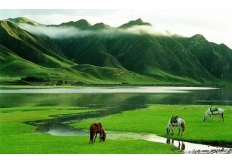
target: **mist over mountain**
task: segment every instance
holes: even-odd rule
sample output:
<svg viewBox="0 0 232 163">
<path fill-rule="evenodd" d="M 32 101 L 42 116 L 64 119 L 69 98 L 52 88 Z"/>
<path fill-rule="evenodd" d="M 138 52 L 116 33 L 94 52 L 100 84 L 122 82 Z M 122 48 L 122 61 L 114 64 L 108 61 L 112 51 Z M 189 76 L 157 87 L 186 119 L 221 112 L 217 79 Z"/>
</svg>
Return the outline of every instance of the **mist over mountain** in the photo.
<svg viewBox="0 0 232 163">
<path fill-rule="evenodd" d="M 35 22 L 26 18 L 5 19 L 0 21 L 0 76 L 11 81 L 17 81 L 36 82 L 40 81 L 53 83 L 59 81 L 68 83 L 85 84 L 134 84 L 175 85 L 179 84 L 186 85 L 215 84 L 231 84 L 232 74 L 232 50 L 224 44 L 216 44 L 205 39 L 203 35 L 197 34 L 191 37 L 185 37 L 165 31 L 159 31 L 151 24 L 140 19 L 130 21 L 118 27 L 111 27 L 103 22 L 91 25 L 88 21 L 83 19 L 76 21 L 65 22 L 58 25 L 46 25 Z M 7 80 L 1 79 L 2 84 Z M 29 81 L 28 79 L 34 79 Z"/>
</svg>

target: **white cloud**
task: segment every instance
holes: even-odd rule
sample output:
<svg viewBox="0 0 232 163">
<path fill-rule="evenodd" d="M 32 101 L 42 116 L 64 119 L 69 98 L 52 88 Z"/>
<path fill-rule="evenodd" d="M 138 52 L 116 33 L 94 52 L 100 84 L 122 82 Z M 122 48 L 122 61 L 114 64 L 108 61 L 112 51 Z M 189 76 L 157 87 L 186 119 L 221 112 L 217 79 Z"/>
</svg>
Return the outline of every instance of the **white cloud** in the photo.
<svg viewBox="0 0 232 163">
<path fill-rule="evenodd" d="M 196 10 L 197 6 L 193 7 L 183 7 L 179 10 L 177 6 L 170 9 L 163 7 L 156 7 L 155 4 L 153 9 L 143 9 L 143 7 L 140 9 L 84 9 L 80 9 L 52 10 L 47 9 L 41 10 L 4 10 L 4 12 L 0 12 L 0 19 L 5 19 L 11 17 L 13 18 L 23 16 L 43 24 L 59 24 L 64 22 L 73 21 L 77 21 L 81 19 L 85 19 L 92 25 L 97 23 L 102 22 L 112 27 L 117 27 L 132 20 L 140 18 L 144 21 L 152 24 L 154 28 L 160 31 L 168 31 L 174 34 L 178 34 L 190 37 L 196 34 L 201 34 L 205 36 L 209 41 L 217 43 L 224 43 L 232 49 L 232 42 L 229 36 L 232 28 L 232 10 L 227 8 L 231 5 L 227 5 L 221 1 L 221 3 L 226 6 L 220 7 L 220 5 L 212 7 L 216 3 L 210 2 L 210 6 L 208 3 L 200 1 L 197 5 L 202 6 L 197 9 Z"/>
<path fill-rule="evenodd" d="M 130 28 L 123 29 L 119 28 L 112 28 L 106 29 L 99 31 L 85 30 L 81 30 L 77 28 L 73 27 L 64 27 L 44 26 L 33 26 L 28 24 L 24 24 L 23 23 L 19 24 L 19 27 L 31 33 L 36 34 L 45 34 L 51 38 L 60 38 L 79 37 L 85 37 L 90 35 L 99 34 L 100 34 L 105 37 L 114 37 L 123 34 L 130 34 L 130 33 L 139 35 L 142 34 L 147 33 L 155 35 L 159 35 L 161 34 L 166 35 L 168 34 L 167 31 L 162 31 L 155 28 L 151 26 L 134 26 Z"/>
<path fill-rule="evenodd" d="M 86 35 L 90 35 L 95 33 L 92 31 L 83 31 L 78 29 L 74 27 L 59 27 L 35 26 L 30 25 L 26 24 L 19 24 L 19 27 L 25 30 L 26 30 L 31 33 L 38 34 L 45 34 L 51 38 L 67 38 L 77 36 L 81 37 L 85 37 Z"/>
</svg>

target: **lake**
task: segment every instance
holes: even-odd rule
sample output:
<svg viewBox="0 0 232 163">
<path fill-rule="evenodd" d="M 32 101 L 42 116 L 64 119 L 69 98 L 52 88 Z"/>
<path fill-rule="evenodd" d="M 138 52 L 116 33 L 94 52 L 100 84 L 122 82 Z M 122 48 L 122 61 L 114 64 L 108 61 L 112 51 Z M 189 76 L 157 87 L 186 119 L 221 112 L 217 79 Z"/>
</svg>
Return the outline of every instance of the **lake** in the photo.
<svg viewBox="0 0 232 163">
<path fill-rule="evenodd" d="M 128 110 L 143 107 L 148 104 L 194 104 L 217 105 L 232 105 L 232 88 L 222 88 L 200 87 L 153 87 L 155 86 L 147 87 L 114 87 L 86 87 L 64 88 L 38 89 L 0 89 L 0 108 L 4 108 L 20 106 L 77 106 L 94 108 L 97 107 L 104 107 L 105 109 Z"/>
<path fill-rule="evenodd" d="M 115 86 L 111 87 L 83 87 L 65 88 L 21 89 L 0 89 L 0 108 L 7 108 L 25 106 L 75 106 L 83 108 L 87 108 L 96 109 L 97 112 L 100 109 L 105 111 L 100 114 L 96 113 L 77 115 L 69 117 L 62 117 L 61 122 L 95 117 L 104 116 L 121 112 L 121 111 L 138 109 L 140 108 L 144 108 L 148 105 L 153 104 L 168 104 L 172 105 L 177 104 L 201 104 L 208 105 L 205 107 L 211 107 L 209 106 L 217 107 L 217 105 L 232 105 L 232 89 L 230 88 L 195 87 L 171 87 L 149 86 Z"/>
</svg>

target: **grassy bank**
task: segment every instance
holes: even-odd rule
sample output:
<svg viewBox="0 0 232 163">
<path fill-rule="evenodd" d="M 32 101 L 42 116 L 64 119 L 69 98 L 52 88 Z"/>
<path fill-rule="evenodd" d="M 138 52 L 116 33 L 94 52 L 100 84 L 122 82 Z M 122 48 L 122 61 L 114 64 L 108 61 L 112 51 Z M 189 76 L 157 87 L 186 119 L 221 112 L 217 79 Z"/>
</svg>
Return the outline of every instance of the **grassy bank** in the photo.
<svg viewBox="0 0 232 163">
<path fill-rule="evenodd" d="M 90 110 L 76 110 L 75 107 L 35 107 L 1 108 L 0 113 L 0 153 L 4 154 L 143 154 L 171 154 L 180 153 L 177 148 L 173 146 L 160 143 L 149 142 L 144 140 L 108 140 L 104 143 L 96 143 L 93 145 L 88 144 L 89 140 L 89 136 L 54 136 L 47 134 L 39 134 L 34 132 L 35 127 L 28 125 L 22 122 L 29 121 L 33 121 L 43 119 L 49 119 L 56 115 L 67 114 L 75 114 Z M 90 125 L 87 123 L 86 129 Z"/>
<path fill-rule="evenodd" d="M 35 107 L 1 108 L 0 113 L 0 153 L 15 154 L 47 154 L 45 153 L 52 154 L 175 154 L 180 153 L 177 148 L 171 145 L 142 140 L 118 139 L 110 139 L 111 134 L 107 134 L 106 142 L 103 143 L 97 142 L 92 145 L 88 144 L 89 140 L 89 136 L 54 136 L 47 134 L 39 134 L 34 132 L 35 128 L 34 126 L 27 125 L 22 122 L 44 119 L 49 119 L 56 115 L 75 114 L 92 110 L 80 110 L 80 108 L 72 107 Z M 232 124 L 232 110 L 230 106 L 216 106 L 224 108 L 225 112 L 225 122 L 218 122 L 219 117 L 215 117 L 217 121 L 209 121 L 203 122 L 203 114 L 207 107 L 203 105 L 152 105 L 147 108 L 130 111 L 126 111 L 121 113 L 100 118 L 85 119 L 79 123 L 71 124 L 77 128 L 89 129 L 90 124 L 94 122 L 101 122 L 103 125 L 106 131 L 116 131 L 142 133 L 152 133 L 160 136 L 187 141 L 200 143 L 217 144 L 221 146 L 231 146 L 232 144 L 231 138 L 232 132 L 231 128 Z M 166 135 L 166 131 L 165 128 L 169 118 L 173 115 L 178 115 L 184 118 L 186 122 L 186 133 L 182 136 L 177 136 L 177 128 L 174 127 L 175 135 Z"/>
<path fill-rule="evenodd" d="M 225 110 L 225 122 L 219 122 L 219 116 L 215 116 L 216 121 L 209 121 L 209 116 L 206 122 L 203 121 L 203 114 L 208 106 L 200 105 L 152 105 L 148 108 L 139 110 L 131 111 L 126 111 L 120 114 L 112 115 L 107 117 L 94 119 L 89 119 L 79 123 L 72 125 L 78 128 L 88 128 L 91 122 L 101 122 L 106 130 L 119 131 L 129 131 L 139 133 L 153 133 L 165 137 L 181 140 L 198 143 L 204 143 L 208 144 L 215 145 L 227 146 L 232 147 L 232 139 L 231 141 L 232 131 L 231 129 L 232 125 L 232 106 L 216 106 L 221 107 Z M 186 122 L 186 133 L 182 136 L 177 136 L 178 130 L 177 126 L 174 129 L 174 135 L 167 135 L 165 130 L 167 123 L 169 119 L 173 115 L 177 115 L 183 117 Z"/>
</svg>

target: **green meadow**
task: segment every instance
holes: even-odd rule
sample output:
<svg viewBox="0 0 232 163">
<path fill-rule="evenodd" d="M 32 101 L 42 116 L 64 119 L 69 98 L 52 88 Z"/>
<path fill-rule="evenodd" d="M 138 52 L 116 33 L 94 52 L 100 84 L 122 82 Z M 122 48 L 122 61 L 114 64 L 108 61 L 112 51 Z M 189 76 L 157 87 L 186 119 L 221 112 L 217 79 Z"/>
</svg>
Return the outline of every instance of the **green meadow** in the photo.
<svg viewBox="0 0 232 163">
<path fill-rule="evenodd" d="M 94 111 L 92 110 L 81 110 L 81 108 L 67 106 L 51 107 L 42 106 L 44 107 L 33 106 L 35 107 L 25 107 L 1 108 L 0 113 L 0 153 L 3 154 L 178 154 L 182 153 L 176 147 L 171 145 L 143 140 L 125 139 L 110 139 L 110 132 L 107 134 L 106 141 L 101 143 L 97 140 L 93 145 L 89 143 L 89 136 L 55 136 L 44 133 L 35 133 L 35 126 L 25 124 L 26 121 L 34 121 L 44 119 L 50 119 L 57 115 L 75 114 Z M 225 111 L 225 122 L 218 122 L 219 116 L 215 117 L 216 121 L 209 121 L 203 122 L 203 114 L 207 107 L 203 105 L 151 105 L 146 108 L 143 108 L 131 111 L 125 111 L 121 113 L 99 118 L 92 118 L 83 120 L 80 122 L 71 124 L 74 128 L 89 129 L 90 123 L 97 122 L 101 122 L 106 131 L 132 132 L 139 133 L 150 133 L 169 138 L 199 143 L 203 143 L 231 147 L 232 143 L 231 137 L 232 133 L 231 127 L 232 125 L 232 108 L 229 106 L 221 106 Z M 175 135 L 166 135 L 166 126 L 169 119 L 173 115 L 177 115 L 184 118 L 186 122 L 186 133 L 182 136 L 177 136 L 178 128 L 174 128 Z"/>
</svg>

